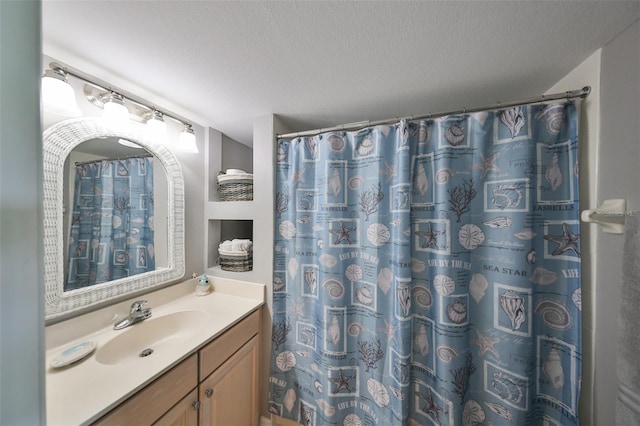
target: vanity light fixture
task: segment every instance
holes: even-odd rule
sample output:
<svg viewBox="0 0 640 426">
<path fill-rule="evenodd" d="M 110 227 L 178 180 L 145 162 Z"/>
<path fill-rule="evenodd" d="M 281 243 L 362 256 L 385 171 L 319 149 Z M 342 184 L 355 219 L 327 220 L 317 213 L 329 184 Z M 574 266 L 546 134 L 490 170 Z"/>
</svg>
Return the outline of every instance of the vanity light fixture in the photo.
<svg viewBox="0 0 640 426">
<path fill-rule="evenodd" d="M 76 99 L 74 90 L 68 82 L 67 73 L 62 67 L 55 63 L 51 63 L 49 69 L 46 70 L 41 81 L 41 102 L 42 108 L 54 114 L 67 117 L 77 117 L 81 115 Z"/>
<path fill-rule="evenodd" d="M 178 150 L 183 152 L 190 153 L 199 153 L 196 142 L 196 139 L 192 125 L 187 123 L 182 131 L 179 136 L 179 143 L 177 147 Z"/>
<path fill-rule="evenodd" d="M 129 112 L 124 103 L 123 95 L 110 90 L 109 94 L 104 97 L 103 112 L 102 116 L 110 125 L 121 129 L 127 127 L 129 120 Z"/>
<path fill-rule="evenodd" d="M 191 124 L 181 117 L 160 110 L 152 106 L 146 101 L 136 96 L 111 87 L 109 84 L 52 61 L 44 74 L 42 80 L 42 91 L 41 95 L 43 108 L 52 113 L 69 117 L 80 116 L 81 112 L 77 105 L 74 90 L 68 82 L 68 75 L 85 82 L 83 92 L 87 100 L 92 104 L 103 109 L 103 118 L 113 126 L 120 129 L 127 128 L 131 120 L 146 123 L 150 138 L 160 144 L 167 145 L 173 150 L 188 153 L 198 153 L 195 135 Z M 179 135 L 179 143 L 168 144 L 166 117 L 185 127 Z M 50 90 L 50 86 L 63 88 L 57 92 Z M 58 107 L 54 106 L 64 103 L 71 105 L 67 107 Z"/>
<path fill-rule="evenodd" d="M 155 109 L 153 109 L 147 116 L 146 123 L 147 131 L 151 140 L 158 141 L 163 144 L 167 144 L 167 127 L 164 118 L 163 114 Z"/>
</svg>

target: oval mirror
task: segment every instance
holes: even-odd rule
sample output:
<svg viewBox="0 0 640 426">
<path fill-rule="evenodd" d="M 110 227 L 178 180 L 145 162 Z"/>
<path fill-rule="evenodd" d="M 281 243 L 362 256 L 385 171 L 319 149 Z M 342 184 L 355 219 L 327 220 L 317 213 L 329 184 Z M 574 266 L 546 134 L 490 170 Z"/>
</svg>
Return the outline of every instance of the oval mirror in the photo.
<svg viewBox="0 0 640 426">
<path fill-rule="evenodd" d="M 184 274 L 184 188 L 182 172 L 176 159 L 166 147 L 148 140 L 141 130 L 124 131 L 110 128 L 100 118 L 81 118 L 66 121 L 53 126 L 43 133 L 43 146 L 45 273 L 45 316 L 50 319 L 103 302 L 182 278 Z"/>
</svg>

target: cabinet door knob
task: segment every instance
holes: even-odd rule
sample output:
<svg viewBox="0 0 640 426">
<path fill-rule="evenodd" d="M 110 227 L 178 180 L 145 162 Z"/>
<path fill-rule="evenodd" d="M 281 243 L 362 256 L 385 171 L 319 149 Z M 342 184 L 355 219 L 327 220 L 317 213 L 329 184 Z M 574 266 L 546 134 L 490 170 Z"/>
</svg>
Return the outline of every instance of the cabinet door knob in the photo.
<svg viewBox="0 0 640 426">
<path fill-rule="evenodd" d="M 212 397 L 213 393 L 214 393 L 213 389 L 206 389 L 205 392 L 205 396 L 209 398 Z"/>
<path fill-rule="evenodd" d="M 192 403 L 192 405 L 193 409 L 197 411 L 198 410 L 199 410 L 201 403 L 199 400 L 197 400 Z"/>
</svg>

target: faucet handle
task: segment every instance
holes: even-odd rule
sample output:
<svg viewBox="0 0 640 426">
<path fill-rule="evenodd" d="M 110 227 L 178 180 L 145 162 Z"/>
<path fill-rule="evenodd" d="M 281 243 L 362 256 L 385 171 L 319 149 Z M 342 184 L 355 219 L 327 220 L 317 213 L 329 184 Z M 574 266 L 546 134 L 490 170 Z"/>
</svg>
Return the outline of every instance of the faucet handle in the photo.
<svg viewBox="0 0 640 426">
<path fill-rule="evenodd" d="M 143 305 L 144 305 L 149 302 L 146 300 L 139 300 L 137 301 L 136 301 L 131 304 L 130 311 L 131 313 L 140 312 L 142 309 Z"/>
</svg>

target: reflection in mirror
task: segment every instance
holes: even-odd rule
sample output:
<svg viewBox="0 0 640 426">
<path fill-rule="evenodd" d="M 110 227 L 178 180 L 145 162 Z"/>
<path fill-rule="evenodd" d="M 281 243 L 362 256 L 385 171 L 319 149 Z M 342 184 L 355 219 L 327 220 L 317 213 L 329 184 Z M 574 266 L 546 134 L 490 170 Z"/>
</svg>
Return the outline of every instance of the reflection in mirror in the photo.
<svg viewBox="0 0 640 426">
<path fill-rule="evenodd" d="M 176 158 L 166 147 L 149 140 L 142 130 L 119 130 L 108 127 L 101 118 L 81 118 L 64 121 L 51 127 L 43 133 L 43 197 L 45 269 L 45 312 L 47 320 L 56 318 L 90 306 L 177 280 L 184 277 L 184 183 L 181 170 Z"/>
<path fill-rule="evenodd" d="M 166 225 L 166 177 L 162 164 L 140 145 L 124 139 L 110 137 L 88 140 L 75 147 L 65 161 L 64 184 L 64 209 L 65 250 L 64 292 L 155 270 L 167 266 Z"/>
</svg>

